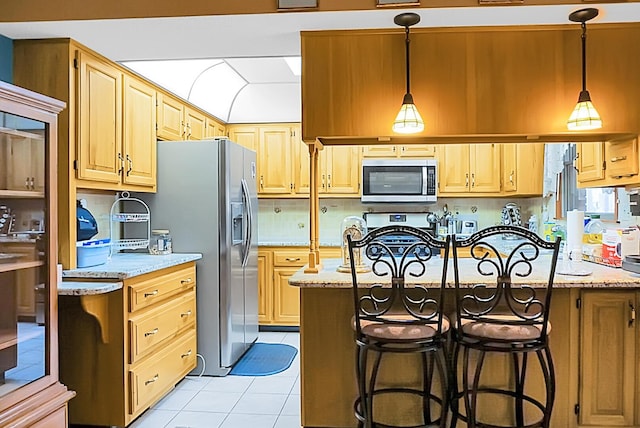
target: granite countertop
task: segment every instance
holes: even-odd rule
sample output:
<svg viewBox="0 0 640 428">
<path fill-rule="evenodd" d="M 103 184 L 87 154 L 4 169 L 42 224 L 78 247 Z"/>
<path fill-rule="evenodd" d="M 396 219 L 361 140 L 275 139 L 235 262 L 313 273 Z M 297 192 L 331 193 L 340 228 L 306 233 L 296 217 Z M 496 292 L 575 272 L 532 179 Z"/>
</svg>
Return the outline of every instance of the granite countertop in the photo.
<svg viewBox="0 0 640 428">
<path fill-rule="evenodd" d="M 167 255 L 152 255 L 144 253 L 116 253 L 107 263 L 96 266 L 63 271 L 62 276 L 66 279 L 74 278 L 85 279 L 115 279 L 120 280 L 129 278 L 167 268 L 181 264 L 201 259 L 203 255 L 195 253 L 175 253 Z"/>
<path fill-rule="evenodd" d="M 123 288 L 123 282 L 120 281 L 116 282 L 84 282 L 64 281 L 58 284 L 58 295 L 63 296 L 79 296 L 103 294 L 118 290 Z"/>
<path fill-rule="evenodd" d="M 633 288 L 640 287 L 640 274 L 633 273 L 619 268 L 614 268 L 584 261 L 580 263 L 580 271 L 592 273 L 584 276 L 558 274 L 564 270 L 569 270 L 563 261 L 559 260 L 557 264 L 556 273 L 554 280 L 554 288 Z M 303 288 L 346 288 L 351 287 L 351 274 L 336 272 L 337 267 L 341 264 L 341 259 L 321 259 L 323 269 L 317 274 L 304 274 L 305 265 L 289 279 L 289 284 Z M 427 274 L 414 278 L 407 276 L 407 284 L 418 284 L 435 287 L 439 286 L 441 274 L 442 259 L 436 257 L 427 263 Z M 467 286 L 487 282 L 487 277 L 483 277 L 476 271 L 477 261 L 471 258 L 459 258 L 460 281 L 463 286 Z M 548 278 L 548 263 L 544 264 L 544 259 L 551 256 L 542 255 L 540 264 L 534 263 L 534 273 L 528 278 L 530 285 L 544 287 Z M 371 273 L 360 275 L 359 284 L 365 287 L 380 282 L 380 277 Z M 448 286 L 453 286 L 453 266 L 450 260 L 447 278 Z"/>
</svg>

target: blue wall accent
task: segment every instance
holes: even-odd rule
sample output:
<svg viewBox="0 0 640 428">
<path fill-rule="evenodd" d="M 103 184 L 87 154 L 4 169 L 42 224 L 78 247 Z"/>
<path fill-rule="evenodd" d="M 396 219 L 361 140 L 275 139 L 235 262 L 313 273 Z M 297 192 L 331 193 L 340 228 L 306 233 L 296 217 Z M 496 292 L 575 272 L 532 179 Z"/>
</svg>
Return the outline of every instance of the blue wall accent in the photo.
<svg viewBox="0 0 640 428">
<path fill-rule="evenodd" d="M 13 40 L 1 35 L 0 36 L 0 80 L 11 83 L 13 82 Z"/>
</svg>

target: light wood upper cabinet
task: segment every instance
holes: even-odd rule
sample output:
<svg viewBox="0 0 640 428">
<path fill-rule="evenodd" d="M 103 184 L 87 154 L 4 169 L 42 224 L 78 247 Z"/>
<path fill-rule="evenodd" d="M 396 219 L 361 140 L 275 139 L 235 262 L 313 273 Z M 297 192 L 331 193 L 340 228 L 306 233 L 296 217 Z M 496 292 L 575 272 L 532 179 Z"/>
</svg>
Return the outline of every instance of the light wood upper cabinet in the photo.
<svg viewBox="0 0 640 428">
<path fill-rule="evenodd" d="M 43 192 L 45 180 L 45 167 L 44 163 L 45 151 L 45 147 L 44 138 L 37 134 L 29 132 L 20 132 L 15 135 L 5 134 L 0 135 L 0 140 L 3 150 L 2 158 L 7 166 L 4 170 L 6 175 L 2 180 L 2 185 L 4 189 L 11 190 L 33 192 Z"/>
<path fill-rule="evenodd" d="M 360 190 L 360 152 L 357 146 L 326 146 L 323 150 L 319 152 L 319 191 L 320 195 L 330 196 L 341 195 L 358 195 Z M 303 143 L 299 143 L 299 165 L 297 169 L 296 180 L 296 192 L 300 194 L 310 194 L 309 152 L 307 145 Z"/>
<path fill-rule="evenodd" d="M 195 109 L 190 107 L 178 98 L 158 90 L 157 115 L 157 139 L 172 141 L 189 140 L 201 140 L 208 137 L 207 130 L 207 120 L 210 119 L 206 115 Z"/>
<path fill-rule="evenodd" d="M 183 140 L 185 133 L 183 103 L 178 99 L 162 92 L 157 92 L 157 135 L 158 139 L 173 141 Z"/>
<path fill-rule="evenodd" d="M 500 193 L 501 150 L 499 144 L 453 144 L 440 146 L 438 150 L 439 186 L 439 193 L 447 194 L 460 193 L 480 193 L 491 194 Z"/>
<path fill-rule="evenodd" d="M 154 88 L 140 80 L 130 76 L 124 76 L 124 90 L 123 153 L 125 163 L 122 177 L 123 183 L 127 184 L 147 186 L 154 186 L 156 182 L 156 157 L 157 151 L 155 125 L 156 121 L 156 92 Z"/>
<path fill-rule="evenodd" d="M 579 424 L 591 426 L 615 426 L 626 427 L 637 426 L 639 416 L 634 414 L 636 407 L 637 394 L 635 382 L 638 371 L 637 366 L 636 346 L 637 328 L 632 317 L 632 311 L 636 307 L 637 295 L 632 291 L 609 291 L 595 290 L 582 292 L 582 300 L 580 366 L 579 401 L 580 407 Z"/>
<path fill-rule="evenodd" d="M 230 125 L 228 128 L 229 139 L 243 146 L 252 150 L 258 150 L 258 143 L 260 136 L 258 127 L 254 126 L 234 125 Z"/>
<path fill-rule="evenodd" d="M 211 118 L 207 117 L 206 122 L 206 138 L 211 138 L 222 137 L 226 135 L 226 129 L 224 125 L 218 121 Z"/>
<path fill-rule="evenodd" d="M 502 188 L 503 192 L 512 196 L 520 195 L 525 196 L 542 195 L 544 151 L 544 144 L 529 144 L 521 143 L 519 144 L 502 144 Z"/>
<path fill-rule="evenodd" d="M 290 127 L 286 126 L 272 126 L 268 127 L 260 127 L 259 132 L 258 161 L 258 192 L 265 194 L 292 194 L 294 185 L 292 174 L 292 132 Z"/>
<path fill-rule="evenodd" d="M 387 145 L 363 146 L 362 153 L 363 158 L 431 158 L 435 157 L 435 145 L 416 144 L 414 145 Z"/>
<path fill-rule="evenodd" d="M 185 115 L 184 113 L 185 120 L 186 134 L 185 139 L 190 140 L 200 140 L 205 139 L 206 135 L 206 116 L 198 111 L 187 106 L 185 106 Z"/>
<path fill-rule="evenodd" d="M 78 71 L 78 98 L 77 125 L 78 123 L 77 174 L 78 178 L 86 180 L 111 183 L 120 183 L 122 152 L 122 73 L 119 69 L 91 54 L 81 50 L 76 50 L 76 56 Z"/>
<path fill-rule="evenodd" d="M 604 143 L 582 143 L 577 145 L 577 152 L 578 156 L 577 161 L 578 173 L 577 178 L 578 182 L 584 182 L 604 179 Z"/>
</svg>

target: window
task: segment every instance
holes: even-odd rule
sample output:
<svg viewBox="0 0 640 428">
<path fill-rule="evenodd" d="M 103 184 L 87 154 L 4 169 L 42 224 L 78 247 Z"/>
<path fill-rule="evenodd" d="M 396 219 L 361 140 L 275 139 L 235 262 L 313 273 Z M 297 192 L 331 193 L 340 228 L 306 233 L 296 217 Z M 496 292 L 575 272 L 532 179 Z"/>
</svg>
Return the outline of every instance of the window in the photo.
<svg viewBox="0 0 640 428">
<path fill-rule="evenodd" d="M 576 158 L 576 144 L 570 144 L 569 149 L 565 152 L 561 183 L 561 216 L 566 219 L 566 212 L 575 209 L 584 211 L 586 215 L 599 214 L 602 220 L 617 221 L 617 193 L 616 188 L 597 188 L 577 189 L 577 172 L 574 166 L 574 161 Z"/>
</svg>

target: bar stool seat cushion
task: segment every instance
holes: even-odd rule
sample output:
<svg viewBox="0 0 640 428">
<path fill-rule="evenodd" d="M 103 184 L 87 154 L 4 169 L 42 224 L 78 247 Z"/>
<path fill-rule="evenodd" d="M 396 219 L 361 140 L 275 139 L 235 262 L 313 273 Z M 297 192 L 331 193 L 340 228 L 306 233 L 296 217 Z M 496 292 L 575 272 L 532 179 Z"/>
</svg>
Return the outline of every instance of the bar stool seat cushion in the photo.
<svg viewBox="0 0 640 428">
<path fill-rule="evenodd" d="M 437 335 L 437 322 L 429 323 L 408 323 L 411 321 L 417 321 L 416 317 L 406 314 L 389 314 L 380 317 L 381 319 L 391 321 L 387 323 L 370 320 L 361 319 L 361 326 L 363 334 L 373 339 L 397 341 L 410 341 L 430 339 Z M 441 333 L 444 334 L 450 329 L 450 320 L 445 316 L 443 316 Z M 352 320 L 352 325 L 355 331 L 355 316 Z M 394 323 L 393 321 L 399 321 Z"/>
<path fill-rule="evenodd" d="M 461 323 L 463 333 L 473 336 L 483 338 L 501 340 L 522 341 L 535 340 L 540 338 L 542 329 L 542 324 L 530 325 L 519 324 L 522 320 L 516 316 L 506 315 L 494 315 L 490 318 L 500 322 L 494 322 L 478 321 L 467 319 L 463 319 Z M 547 334 L 551 333 L 551 324 L 548 320 L 547 325 Z"/>
</svg>

